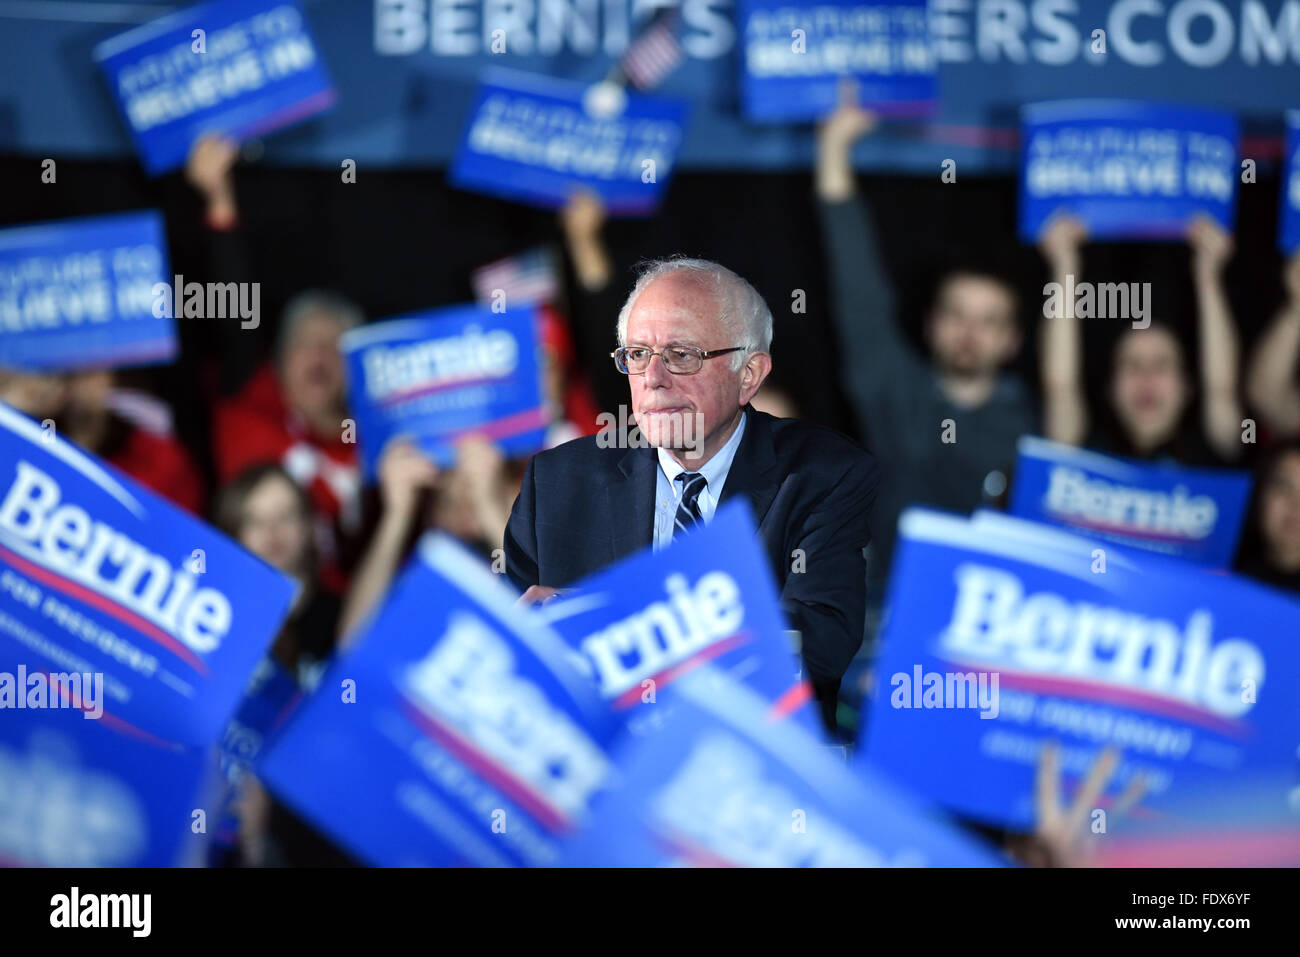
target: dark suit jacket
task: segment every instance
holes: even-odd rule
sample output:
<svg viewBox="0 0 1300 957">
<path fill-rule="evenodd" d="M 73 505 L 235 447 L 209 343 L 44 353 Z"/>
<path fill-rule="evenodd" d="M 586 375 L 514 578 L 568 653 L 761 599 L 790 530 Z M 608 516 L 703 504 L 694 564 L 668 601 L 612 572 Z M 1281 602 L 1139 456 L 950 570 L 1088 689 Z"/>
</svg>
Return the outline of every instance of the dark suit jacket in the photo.
<svg viewBox="0 0 1300 957">
<path fill-rule="evenodd" d="M 795 419 L 778 419 L 747 406 L 746 429 L 725 482 L 719 507 L 740 494 L 748 499 L 780 590 L 782 605 L 791 627 L 801 632 L 805 665 L 815 685 L 837 685 L 863 639 L 865 604 L 865 548 L 869 541 L 868 518 L 875 498 L 878 470 L 874 458 L 837 432 Z M 654 448 L 600 448 L 596 436 L 587 436 L 535 455 L 529 464 L 505 534 L 506 574 L 521 591 L 534 584 L 561 588 L 653 543 L 657 456 Z M 796 561 L 795 549 L 802 549 L 802 571 Z"/>
</svg>

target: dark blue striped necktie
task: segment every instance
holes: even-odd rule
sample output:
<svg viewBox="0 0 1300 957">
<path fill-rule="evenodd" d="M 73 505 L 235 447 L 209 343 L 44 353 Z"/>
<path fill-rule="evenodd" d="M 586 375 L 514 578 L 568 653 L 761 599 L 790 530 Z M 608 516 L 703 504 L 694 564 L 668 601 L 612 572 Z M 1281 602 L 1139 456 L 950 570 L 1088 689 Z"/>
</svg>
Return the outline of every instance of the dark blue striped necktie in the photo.
<svg viewBox="0 0 1300 957">
<path fill-rule="evenodd" d="M 706 479 L 701 473 L 681 472 L 675 478 L 675 482 L 681 484 L 683 489 L 675 517 L 675 524 L 672 537 L 675 538 L 679 531 L 688 531 L 697 524 L 702 523 L 703 519 L 698 503 L 699 496 L 708 483 Z"/>
</svg>

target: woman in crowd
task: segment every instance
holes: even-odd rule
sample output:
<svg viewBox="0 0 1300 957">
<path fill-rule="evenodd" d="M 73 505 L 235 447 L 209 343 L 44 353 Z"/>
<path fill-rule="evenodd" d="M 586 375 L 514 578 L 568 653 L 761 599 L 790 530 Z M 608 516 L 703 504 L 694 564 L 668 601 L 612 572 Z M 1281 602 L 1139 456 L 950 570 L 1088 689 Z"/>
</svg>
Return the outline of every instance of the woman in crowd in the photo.
<svg viewBox="0 0 1300 957">
<path fill-rule="evenodd" d="M 1041 326 L 1040 361 L 1044 407 L 1044 434 L 1057 441 L 1094 448 L 1110 454 L 1153 461 L 1170 460 L 1189 465 L 1209 465 L 1241 459 L 1243 410 L 1238 394 L 1238 339 L 1223 283 L 1223 270 L 1233 251 L 1232 237 L 1215 222 L 1200 216 L 1189 225 L 1187 233 L 1197 304 L 1199 339 L 1199 381 L 1191 375 L 1180 337 L 1166 324 L 1150 321 L 1148 296 L 1145 328 L 1129 324 L 1114 346 L 1103 415 L 1090 418 L 1085 386 L 1083 332 L 1072 301 L 1064 301 L 1064 314 L 1045 317 Z M 1065 215 L 1056 217 L 1044 231 L 1039 246 L 1050 267 L 1052 280 L 1063 290 L 1081 289 L 1081 248 L 1087 234 L 1082 222 Z M 1107 318 L 1106 322 L 1140 319 L 1132 315 Z"/>
<path fill-rule="evenodd" d="M 296 686 L 301 691 L 313 690 L 334 650 L 341 601 L 320 583 L 317 572 L 312 523 L 313 507 L 306 491 L 280 466 L 271 464 L 251 467 L 219 491 L 214 507 L 214 523 L 253 553 L 294 580 L 299 587 L 289 615 L 245 693 L 250 696 L 266 693 L 268 688 Z M 251 775 L 244 774 L 238 782 L 239 862 L 249 866 L 325 866 L 351 863 L 347 857 L 267 794 Z M 275 728 L 255 728 L 265 739 Z"/>
<path fill-rule="evenodd" d="M 1236 567 L 1239 572 L 1274 586 L 1300 594 L 1300 439 L 1293 439 L 1269 450 L 1258 468 L 1254 497 Z"/>
</svg>

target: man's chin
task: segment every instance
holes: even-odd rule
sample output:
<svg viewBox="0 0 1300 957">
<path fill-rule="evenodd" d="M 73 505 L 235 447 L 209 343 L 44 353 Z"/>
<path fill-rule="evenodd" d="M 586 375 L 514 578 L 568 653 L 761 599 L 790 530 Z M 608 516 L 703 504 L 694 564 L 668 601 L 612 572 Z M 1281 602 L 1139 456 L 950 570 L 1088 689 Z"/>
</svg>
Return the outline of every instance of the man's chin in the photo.
<svg viewBox="0 0 1300 957">
<path fill-rule="evenodd" d="M 689 410 L 682 411 L 639 413 L 635 417 L 642 436 L 648 445 L 670 451 L 687 451 L 698 447 L 703 440 L 703 426 L 701 414 Z"/>
</svg>

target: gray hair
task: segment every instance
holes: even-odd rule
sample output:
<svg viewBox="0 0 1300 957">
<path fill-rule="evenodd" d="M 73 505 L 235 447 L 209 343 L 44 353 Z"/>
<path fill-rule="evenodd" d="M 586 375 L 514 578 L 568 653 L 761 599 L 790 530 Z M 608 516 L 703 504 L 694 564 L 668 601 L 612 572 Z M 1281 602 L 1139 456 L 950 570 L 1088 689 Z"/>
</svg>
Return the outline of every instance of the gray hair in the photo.
<svg viewBox="0 0 1300 957">
<path fill-rule="evenodd" d="M 282 360 L 299 327 L 310 316 L 324 314 L 338 322 L 344 331 L 365 324 L 365 316 L 361 308 L 349 299 L 339 294 L 323 290 L 309 289 L 294 295 L 286 305 L 282 313 L 276 344 L 276 358 Z"/>
<path fill-rule="evenodd" d="M 740 369 L 748 355 L 755 352 L 768 352 L 771 346 L 773 322 L 771 313 L 765 302 L 751 284 L 728 268 L 709 260 L 677 256 L 664 259 L 647 261 L 640 264 L 640 275 L 618 315 L 617 337 L 618 345 L 625 346 L 629 315 L 639 294 L 654 280 L 673 273 L 685 272 L 711 295 L 720 308 L 717 319 L 734 338 L 732 344 L 743 347 L 744 351 L 732 355 L 732 370 Z"/>
</svg>

